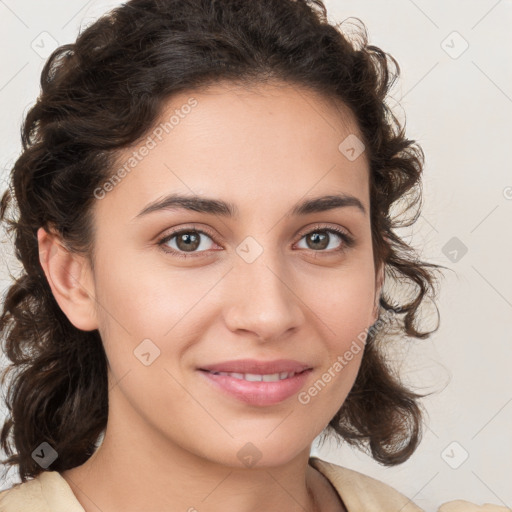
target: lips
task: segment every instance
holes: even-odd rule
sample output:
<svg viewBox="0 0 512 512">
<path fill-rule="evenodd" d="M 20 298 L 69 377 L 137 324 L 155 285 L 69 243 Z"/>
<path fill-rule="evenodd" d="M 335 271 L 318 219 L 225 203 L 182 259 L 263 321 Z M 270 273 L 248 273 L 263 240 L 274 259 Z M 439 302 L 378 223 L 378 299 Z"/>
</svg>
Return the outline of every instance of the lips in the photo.
<svg viewBox="0 0 512 512">
<path fill-rule="evenodd" d="M 202 366 L 197 369 L 206 383 L 224 394 L 250 405 L 262 407 L 276 405 L 288 399 L 300 391 L 310 377 L 313 369 L 310 364 L 300 361 L 288 359 L 282 359 L 270 361 L 266 361 L 251 359 L 226 361 Z"/>
<path fill-rule="evenodd" d="M 213 373 L 224 372 L 228 373 L 251 374 L 259 374 L 263 375 L 267 374 L 284 373 L 299 373 L 312 368 L 309 364 L 295 360 L 284 359 L 269 361 L 264 361 L 252 359 L 245 359 L 241 360 L 233 360 L 202 366 L 198 369 Z"/>
<path fill-rule="evenodd" d="M 271 374 L 270 381 L 260 380 L 255 380 L 256 377 L 261 377 L 261 374 L 246 374 L 244 375 L 235 373 L 213 372 L 205 370 L 198 371 L 201 379 L 215 390 L 221 391 L 221 393 L 251 406 L 265 407 L 276 405 L 290 398 L 298 393 L 307 383 L 313 370 L 308 369 L 296 374 L 291 373 L 288 377 L 276 380 L 276 376 L 281 374 Z M 287 375 L 285 371 L 283 375 Z"/>
</svg>

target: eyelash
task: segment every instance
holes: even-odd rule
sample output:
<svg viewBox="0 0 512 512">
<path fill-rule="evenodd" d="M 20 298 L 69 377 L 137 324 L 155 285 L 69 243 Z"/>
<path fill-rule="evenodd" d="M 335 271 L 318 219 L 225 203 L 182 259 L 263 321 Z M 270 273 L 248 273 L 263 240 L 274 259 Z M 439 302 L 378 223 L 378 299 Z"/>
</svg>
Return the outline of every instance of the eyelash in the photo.
<svg viewBox="0 0 512 512">
<path fill-rule="evenodd" d="M 209 237 L 213 240 L 214 236 L 209 230 L 203 229 L 198 229 L 194 227 L 181 229 L 170 233 L 159 239 L 157 244 L 166 253 L 184 259 L 202 256 L 207 251 L 201 251 L 194 253 L 187 253 L 168 248 L 164 248 L 165 244 L 175 237 L 185 233 L 196 233 L 203 234 Z M 340 248 L 328 251 L 324 250 L 316 251 L 312 250 L 313 252 L 330 254 L 341 253 L 354 246 L 355 241 L 353 237 L 348 234 L 342 229 L 334 227 L 326 227 L 321 225 L 317 225 L 312 229 L 300 235 L 299 241 L 306 236 L 318 232 L 324 232 L 333 233 L 341 238 L 343 242 Z"/>
</svg>

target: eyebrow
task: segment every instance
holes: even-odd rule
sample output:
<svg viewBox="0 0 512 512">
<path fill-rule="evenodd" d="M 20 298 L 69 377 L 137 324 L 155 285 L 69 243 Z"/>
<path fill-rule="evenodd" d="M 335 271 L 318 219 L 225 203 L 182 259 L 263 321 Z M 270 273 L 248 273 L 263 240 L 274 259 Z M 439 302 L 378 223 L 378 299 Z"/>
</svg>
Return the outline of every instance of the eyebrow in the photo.
<svg viewBox="0 0 512 512">
<path fill-rule="evenodd" d="M 171 194 L 163 198 L 149 204 L 138 214 L 134 218 L 134 220 L 147 215 L 153 212 L 165 210 L 172 211 L 181 209 L 219 216 L 229 218 L 238 218 L 239 214 L 238 208 L 235 204 L 221 200 L 191 195 Z M 366 215 L 366 209 L 360 200 L 354 196 L 346 194 L 328 195 L 302 201 L 293 206 L 291 210 L 285 215 L 286 217 L 295 216 L 304 216 L 312 213 L 323 212 L 334 209 L 349 207 L 355 207 L 364 215 Z"/>
</svg>

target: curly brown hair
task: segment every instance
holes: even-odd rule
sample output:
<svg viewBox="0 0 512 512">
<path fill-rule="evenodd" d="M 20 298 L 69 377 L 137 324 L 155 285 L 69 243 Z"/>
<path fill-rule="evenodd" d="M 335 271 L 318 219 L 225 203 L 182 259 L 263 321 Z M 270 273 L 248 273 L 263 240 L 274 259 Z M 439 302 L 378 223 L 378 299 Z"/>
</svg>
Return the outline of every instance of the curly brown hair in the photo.
<svg viewBox="0 0 512 512">
<path fill-rule="evenodd" d="M 31 455 L 44 440 L 59 453 L 50 469 L 61 472 L 84 463 L 94 452 L 107 423 L 108 407 L 107 359 L 98 330 L 85 332 L 73 326 L 57 304 L 39 260 L 37 232 L 40 227 L 56 229 L 70 250 L 87 255 L 93 269 L 93 237 L 91 208 L 95 200 L 94 190 L 111 175 L 119 150 L 141 139 L 155 123 L 166 101 L 175 93 L 226 80 L 248 85 L 271 78 L 307 87 L 340 100 L 352 111 L 362 134 L 370 167 L 371 225 L 375 268 L 384 263 L 386 278 L 399 287 L 381 293 L 379 315 L 392 314 L 394 329 L 389 326 L 369 331 L 360 371 L 346 401 L 324 430 L 361 449 L 369 448 L 374 459 L 385 465 L 401 464 L 411 456 L 422 438 L 422 396 L 407 388 L 386 359 L 386 341 L 399 336 L 425 338 L 437 329 L 422 331 L 417 324 L 423 298 L 436 296 L 436 272 L 441 266 L 419 260 L 414 249 L 395 233 L 396 228 L 410 226 L 419 217 L 421 202 L 421 175 L 425 156 L 419 144 L 405 137 L 404 129 L 386 103 L 386 95 L 401 71 L 395 59 L 377 47 L 369 44 L 364 24 L 350 37 L 327 20 L 326 7 L 319 0 L 131 0 L 107 13 L 79 34 L 75 43 L 59 46 L 48 59 L 41 74 L 41 93 L 27 114 L 22 129 L 22 152 L 11 170 L 9 189 L 5 191 L 0 204 L 0 218 L 9 234 L 14 231 L 15 254 L 23 269 L 6 293 L 0 322 L 3 350 L 12 363 L 2 373 L 2 383 L 11 375 L 6 402 L 9 413 L 1 431 L 0 443 L 9 458 L 2 462 L 17 466 L 22 482 L 44 471 Z M 413 299 L 399 302 L 400 289 L 412 285 Z M 392 205 L 404 205 L 401 216 L 391 216 Z M 13 195 L 18 208 L 7 214 Z"/>
</svg>

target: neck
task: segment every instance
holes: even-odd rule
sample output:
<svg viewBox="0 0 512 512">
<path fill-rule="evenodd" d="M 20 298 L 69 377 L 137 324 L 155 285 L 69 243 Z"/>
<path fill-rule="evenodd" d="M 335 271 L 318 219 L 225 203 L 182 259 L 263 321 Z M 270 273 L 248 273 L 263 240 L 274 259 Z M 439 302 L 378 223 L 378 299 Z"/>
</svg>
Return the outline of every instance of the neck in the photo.
<svg viewBox="0 0 512 512">
<path fill-rule="evenodd" d="M 130 422 L 125 414 L 114 413 L 115 405 L 110 403 L 112 412 L 103 441 L 92 457 L 81 466 L 61 473 L 86 512 L 100 512 L 154 510 L 174 510 L 210 512 L 233 510 L 240 512 L 255 512 L 263 510 L 286 510 L 290 512 L 319 512 L 325 497 L 325 478 L 308 463 L 310 446 L 291 459 L 278 464 L 246 466 L 240 463 L 235 466 L 229 460 L 225 463 L 209 459 L 169 441 L 161 432 L 143 433 L 134 416 Z M 123 423 L 114 418 L 124 418 Z"/>
</svg>

